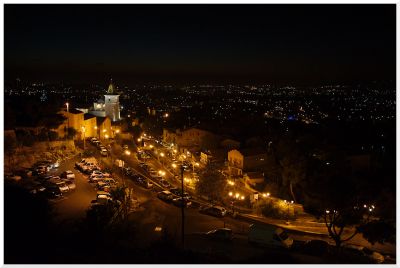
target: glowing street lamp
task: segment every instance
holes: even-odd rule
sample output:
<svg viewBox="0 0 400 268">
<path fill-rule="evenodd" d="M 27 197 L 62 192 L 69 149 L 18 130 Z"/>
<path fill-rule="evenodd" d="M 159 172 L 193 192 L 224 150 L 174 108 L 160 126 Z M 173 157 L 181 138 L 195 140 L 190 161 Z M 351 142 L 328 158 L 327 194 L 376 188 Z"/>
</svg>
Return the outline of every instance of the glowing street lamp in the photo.
<svg viewBox="0 0 400 268">
<path fill-rule="evenodd" d="M 129 155 L 127 156 L 131 155 L 131 152 L 129 150 L 125 150 L 125 155 Z"/>
<path fill-rule="evenodd" d="M 66 137 L 65 135 L 66 139 L 67 139 L 69 128 L 69 104 L 70 103 L 66 102 L 67 112 L 67 126 Z"/>
<path fill-rule="evenodd" d="M 82 131 L 84 144 L 83 148 L 85 151 L 85 139 L 86 141 L 85 137 L 85 133 L 86 129 L 85 126 L 83 126 L 81 127 Z"/>
<path fill-rule="evenodd" d="M 229 196 L 232 197 L 233 195 L 233 193 L 231 192 L 229 192 Z"/>
<path fill-rule="evenodd" d="M 178 166 L 174 163 L 172 163 L 172 167 L 175 168 Z"/>
</svg>

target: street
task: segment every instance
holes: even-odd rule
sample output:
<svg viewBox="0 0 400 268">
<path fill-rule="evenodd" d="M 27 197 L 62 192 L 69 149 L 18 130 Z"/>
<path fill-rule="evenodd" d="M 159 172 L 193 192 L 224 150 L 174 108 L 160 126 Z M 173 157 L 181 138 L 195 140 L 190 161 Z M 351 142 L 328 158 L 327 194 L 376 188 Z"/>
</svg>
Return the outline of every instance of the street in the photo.
<svg viewBox="0 0 400 268">
<path fill-rule="evenodd" d="M 197 208 L 186 208 L 185 213 L 185 246 L 194 250 L 204 251 L 211 250 L 215 252 L 220 251 L 239 259 L 245 259 L 264 255 L 264 251 L 249 245 L 246 238 L 251 221 L 227 217 L 219 218 L 199 213 Z M 181 241 L 181 209 L 158 199 L 154 190 L 145 189 L 137 185 L 126 176 L 119 176 L 114 172 L 113 177 L 133 190 L 134 195 L 140 203 L 140 208 L 129 215 L 129 219 L 134 222 L 140 232 L 137 233 L 138 246 L 146 247 L 159 238 L 164 230 L 174 237 L 176 241 Z M 57 219 L 61 221 L 77 219 L 84 217 L 90 203 L 96 196 L 96 190 L 87 180 L 87 176 L 74 169 L 74 163 L 81 159 L 77 157 L 63 162 L 54 173 L 58 174 L 65 170 L 71 170 L 75 173 L 77 189 L 73 192 L 65 194 L 62 198 L 54 202 L 56 210 Z M 102 164 L 110 166 L 112 160 L 121 159 L 125 161 L 125 165 L 130 167 L 143 176 L 153 180 L 139 165 L 137 158 L 132 155 L 125 155 L 121 146 L 114 143 L 111 150 L 112 156 L 103 159 L 96 148 L 87 143 L 88 148 L 93 151 Z M 221 227 L 231 228 L 236 238 L 230 246 L 213 241 L 205 241 L 199 234 Z M 314 239 L 324 240 L 332 243 L 331 239 L 326 235 L 291 232 L 291 236 L 296 240 L 303 241 Z M 367 246 L 388 254 L 395 254 L 391 245 L 384 245 L 377 244 Z M 180 187 L 179 183 L 170 172 L 166 172 L 165 178 L 173 185 Z M 149 158 L 146 162 L 156 168 L 163 168 L 157 160 Z M 352 242 L 365 245 L 367 242 L 360 236 L 356 236 Z M 326 232 L 325 226 L 321 225 L 316 229 L 320 232 Z M 279 220 L 274 223 L 286 227 Z M 318 260 L 310 259 L 310 263 L 318 263 Z"/>
</svg>

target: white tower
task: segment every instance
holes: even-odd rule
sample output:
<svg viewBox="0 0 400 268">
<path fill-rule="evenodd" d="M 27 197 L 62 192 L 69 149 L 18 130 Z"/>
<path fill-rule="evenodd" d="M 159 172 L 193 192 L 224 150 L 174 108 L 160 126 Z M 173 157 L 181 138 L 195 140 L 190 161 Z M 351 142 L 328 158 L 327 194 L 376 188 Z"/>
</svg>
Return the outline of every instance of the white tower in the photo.
<svg viewBox="0 0 400 268">
<path fill-rule="evenodd" d="M 111 78 L 111 81 L 107 91 L 107 94 L 103 96 L 105 96 L 105 108 L 104 106 L 106 116 L 110 118 L 110 120 L 114 122 L 120 120 L 120 114 L 119 99 L 119 95 L 115 93 L 114 92 L 114 86 Z"/>
</svg>

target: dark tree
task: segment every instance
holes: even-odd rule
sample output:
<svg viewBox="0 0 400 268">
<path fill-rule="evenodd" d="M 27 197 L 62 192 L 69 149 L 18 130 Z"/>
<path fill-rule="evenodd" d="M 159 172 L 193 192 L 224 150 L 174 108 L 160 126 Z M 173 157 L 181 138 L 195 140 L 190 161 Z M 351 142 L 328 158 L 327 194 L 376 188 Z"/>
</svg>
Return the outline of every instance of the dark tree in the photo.
<svg viewBox="0 0 400 268">
<path fill-rule="evenodd" d="M 226 180 L 224 176 L 218 170 L 218 168 L 211 165 L 206 168 L 200 175 L 199 181 L 196 184 L 196 192 L 200 195 L 207 196 L 214 200 L 219 200 L 223 194 L 226 186 Z"/>
</svg>

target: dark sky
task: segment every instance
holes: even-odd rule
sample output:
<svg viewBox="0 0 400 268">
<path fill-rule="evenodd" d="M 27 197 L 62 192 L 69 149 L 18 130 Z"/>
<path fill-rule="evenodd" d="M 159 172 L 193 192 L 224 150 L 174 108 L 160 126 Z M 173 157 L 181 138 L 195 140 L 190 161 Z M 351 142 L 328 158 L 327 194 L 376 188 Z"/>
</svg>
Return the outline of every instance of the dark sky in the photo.
<svg viewBox="0 0 400 268">
<path fill-rule="evenodd" d="M 375 4 L 363 5 L 274 5 L 270 4 L 254 5 L 155 5 L 49 5 L 39 4 L 33 5 L 5 4 L 5 68 L 6 80 L 18 76 L 22 78 L 88 82 L 103 81 L 111 76 L 122 81 L 234 81 L 313 84 L 318 83 L 365 81 L 374 80 L 395 80 L 396 49 L 396 8 L 394 4 L 379 5 Z"/>
</svg>

